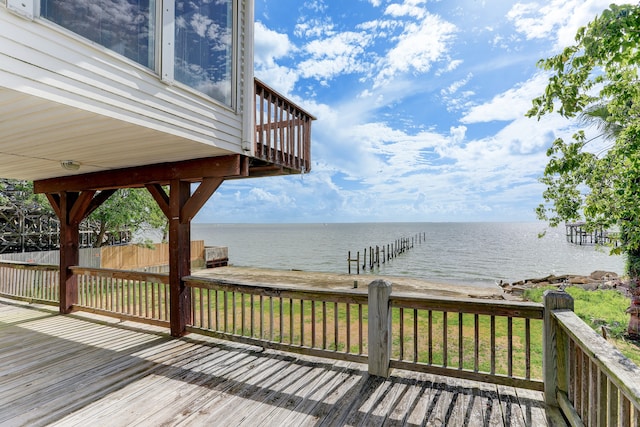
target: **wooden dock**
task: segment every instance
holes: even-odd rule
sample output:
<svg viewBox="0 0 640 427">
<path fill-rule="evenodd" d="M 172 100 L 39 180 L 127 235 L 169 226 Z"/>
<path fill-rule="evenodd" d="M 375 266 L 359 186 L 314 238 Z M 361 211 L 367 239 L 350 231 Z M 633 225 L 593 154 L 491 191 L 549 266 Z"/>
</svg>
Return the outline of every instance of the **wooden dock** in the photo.
<svg viewBox="0 0 640 427">
<path fill-rule="evenodd" d="M 577 245 L 612 245 L 616 247 L 619 245 L 618 233 L 611 233 L 610 231 L 599 228 L 595 230 L 587 230 L 585 222 L 577 222 L 573 223 L 565 223 L 566 233 L 566 238 L 567 242 Z"/>
<path fill-rule="evenodd" d="M 101 425 L 122 426 L 126 425 L 325 426 L 359 425 L 428 426 L 549 426 L 565 425 L 563 420 L 546 413 L 542 393 L 533 391 L 397 370 L 387 379 L 368 375 L 366 365 L 283 353 L 194 335 L 179 339 L 169 337 L 165 329 L 88 314 L 59 315 L 52 307 L 22 304 L 0 298 L 0 425 Z"/>
</svg>

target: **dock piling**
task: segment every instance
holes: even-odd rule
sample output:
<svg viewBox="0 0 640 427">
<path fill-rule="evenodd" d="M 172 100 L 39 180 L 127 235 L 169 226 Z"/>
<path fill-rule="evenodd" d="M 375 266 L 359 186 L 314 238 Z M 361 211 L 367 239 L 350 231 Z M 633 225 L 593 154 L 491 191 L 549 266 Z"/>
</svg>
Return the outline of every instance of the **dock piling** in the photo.
<svg viewBox="0 0 640 427">
<path fill-rule="evenodd" d="M 367 271 L 367 265 L 370 271 L 377 267 L 379 269 L 381 263 L 389 262 L 393 259 L 415 247 L 416 243 L 419 244 L 426 242 L 426 233 L 422 232 L 413 236 L 407 237 L 401 237 L 390 243 L 380 246 L 380 245 L 364 247 L 364 255 L 362 259 L 362 264 L 360 264 L 360 253 L 358 250 L 356 259 L 351 259 L 351 251 L 349 251 L 347 259 L 348 263 L 348 274 L 351 274 L 351 263 L 355 261 L 357 268 L 357 274 L 360 274 L 360 265 L 362 265 L 362 270 Z M 369 254 L 368 263 L 367 260 L 367 250 Z M 382 262 L 381 257 L 380 252 L 382 252 Z"/>
</svg>

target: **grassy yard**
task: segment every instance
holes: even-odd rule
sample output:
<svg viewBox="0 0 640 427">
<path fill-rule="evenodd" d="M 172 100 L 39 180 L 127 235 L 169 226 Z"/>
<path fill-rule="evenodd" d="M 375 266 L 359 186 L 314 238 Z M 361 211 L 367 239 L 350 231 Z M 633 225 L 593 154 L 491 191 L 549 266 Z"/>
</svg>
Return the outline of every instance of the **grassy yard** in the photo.
<svg viewBox="0 0 640 427">
<path fill-rule="evenodd" d="M 482 315 L 447 313 L 440 311 L 416 310 L 394 308 L 392 314 L 392 349 L 394 358 L 456 368 L 462 365 L 464 369 L 506 374 L 509 367 L 509 352 L 514 356 L 511 365 L 514 376 L 526 377 L 527 366 L 525 356 L 527 328 L 530 336 L 530 353 L 529 370 L 532 378 L 541 378 L 542 358 L 542 320 L 532 320 L 527 327 L 524 319 L 512 318 L 510 326 L 508 318 Z M 195 288 L 193 305 L 194 323 L 198 327 L 274 341 L 356 354 L 367 353 L 367 332 L 368 310 L 367 305 L 326 303 L 284 299 L 235 294 L 228 292 L 204 292 Z M 600 334 L 602 326 L 606 329 L 609 341 L 640 366 L 640 344 L 625 339 L 624 334 L 628 320 L 625 311 L 629 305 L 629 299 L 615 291 L 586 291 L 578 287 L 567 287 L 567 291 L 574 299 L 576 314 Z M 158 312 L 165 313 L 164 284 L 149 290 L 146 284 L 130 287 L 121 282 L 115 304 L 123 312 L 141 315 L 155 305 Z M 96 287 L 85 293 L 85 298 L 99 301 L 111 300 L 107 287 Z M 524 296 L 531 301 L 540 302 L 545 288 L 528 289 Z M 491 339 L 491 330 L 495 330 L 493 347 Z M 492 358 L 491 347 L 496 350 Z"/>
<path fill-rule="evenodd" d="M 542 378 L 542 320 L 532 320 L 528 323 L 523 319 L 484 315 L 449 313 L 436 311 L 393 308 L 392 313 L 392 358 L 443 366 L 503 374 L 507 375 L 509 371 L 509 353 L 513 354 L 511 368 L 514 376 L 527 377 L 526 351 L 527 335 L 529 330 L 530 361 L 528 369 L 532 378 Z M 368 305 L 302 301 L 298 299 L 252 296 L 221 292 L 208 292 L 195 289 L 193 295 L 194 323 L 197 327 L 278 342 L 357 354 L 367 352 Z M 493 330 L 493 354 L 491 332 Z"/>
<path fill-rule="evenodd" d="M 572 286 L 564 289 L 574 298 L 574 311 L 581 319 L 600 334 L 603 327 L 606 328 L 608 341 L 614 345 L 627 357 L 640 366 L 640 342 L 627 340 L 624 335 L 630 316 L 625 312 L 630 304 L 630 300 L 619 292 L 614 290 L 605 290 L 587 291 L 579 287 Z M 543 292 L 548 288 L 542 287 L 525 290 L 525 298 L 531 301 L 541 302 Z"/>
</svg>

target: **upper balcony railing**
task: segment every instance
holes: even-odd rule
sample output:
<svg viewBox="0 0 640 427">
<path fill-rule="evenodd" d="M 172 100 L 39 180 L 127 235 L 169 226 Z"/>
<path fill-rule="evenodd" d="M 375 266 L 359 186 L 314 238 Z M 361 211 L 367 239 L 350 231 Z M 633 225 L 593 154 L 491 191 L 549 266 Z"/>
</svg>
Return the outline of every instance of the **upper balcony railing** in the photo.
<svg viewBox="0 0 640 427">
<path fill-rule="evenodd" d="M 291 173 L 307 173 L 311 168 L 310 156 L 311 146 L 311 122 L 316 118 L 257 79 L 255 83 L 256 136 L 255 141 L 255 158 L 262 160 L 278 168 L 285 168 Z"/>
</svg>

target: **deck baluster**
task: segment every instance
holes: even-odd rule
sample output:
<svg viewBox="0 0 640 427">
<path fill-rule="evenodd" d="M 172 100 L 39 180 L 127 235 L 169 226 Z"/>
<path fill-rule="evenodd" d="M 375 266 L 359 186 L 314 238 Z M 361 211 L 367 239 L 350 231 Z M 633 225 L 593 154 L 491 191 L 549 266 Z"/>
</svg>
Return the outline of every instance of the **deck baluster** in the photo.
<svg viewBox="0 0 640 427">
<path fill-rule="evenodd" d="M 508 348 L 508 376 L 513 376 L 513 318 L 508 316 L 507 321 L 507 326 Z"/>
<path fill-rule="evenodd" d="M 338 352 L 339 327 L 339 324 L 338 303 L 334 301 L 334 350 Z"/>
<path fill-rule="evenodd" d="M 442 324 L 443 322 L 442 341 L 442 366 L 447 368 L 448 364 L 448 313 L 445 311 L 443 311 L 443 317 Z"/>
<path fill-rule="evenodd" d="M 361 355 L 363 354 L 363 308 L 362 304 L 358 304 L 358 318 L 359 326 L 358 324 L 359 340 L 358 338 L 359 344 L 359 350 L 358 354 Z"/>
<path fill-rule="evenodd" d="M 431 365 L 433 364 L 433 314 L 432 310 L 428 310 L 428 364 Z"/>
<path fill-rule="evenodd" d="M 315 300 L 311 300 L 311 322 L 312 326 L 311 333 L 311 347 L 314 348 L 316 347 L 316 309 Z"/>
<path fill-rule="evenodd" d="M 418 362 L 418 347 L 419 343 L 418 336 L 419 338 L 418 329 L 418 311 L 417 309 L 413 309 L 413 362 L 416 363 Z"/>
<path fill-rule="evenodd" d="M 399 311 L 399 360 L 404 360 L 404 342 L 405 338 L 404 325 L 404 308 L 400 308 Z"/>
<path fill-rule="evenodd" d="M 322 303 L 322 350 L 327 349 L 327 310 L 326 303 L 324 300 Z"/>
<path fill-rule="evenodd" d="M 349 352 L 351 351 L 351 305 L 350 303 L 346 303 L 346 351 Z"/>
<path fill-rule="evenodd" d="M 459 311 L 458 316 L 458 369 L 461 370 L 463 369 L 464 363 L 463 338 L 463 313 Z"/>
<path fill-rule="evenodd" d="M 304 325 L 305 325 L 304 318 L 305 318 L 304 311 L 304 301 L 302 298 L 300 301 L 300 346 L 303 347 L 305 346 L 305 342 Z"/>
<path fill-rule="evenodd" d="M 281 297 L 278 299 L 279 303 L 279 322 L 280 320 L 279 329 L 279 342 L 283 343 L 284 335 L 284 315 L 283 298 Z"/>
<path fill-rule="evenodd" d="M 479 315 L 474 313 L 474 372 L 479 372 L 479 349 L 480 345 L 479 330 Z"/>
</svg>

